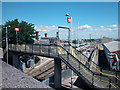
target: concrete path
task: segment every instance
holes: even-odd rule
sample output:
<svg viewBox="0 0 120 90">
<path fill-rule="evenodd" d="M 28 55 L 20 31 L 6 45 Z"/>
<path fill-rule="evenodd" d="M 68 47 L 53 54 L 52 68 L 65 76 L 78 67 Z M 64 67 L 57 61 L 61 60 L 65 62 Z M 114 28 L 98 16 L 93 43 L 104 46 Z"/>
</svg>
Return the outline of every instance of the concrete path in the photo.
<svg viewBox="0 0 120 90">
<path fill-rule="evenodd" d="M 62 81 L 62 86 L 67 87 L 65 88 L 70 88 L 71 86 L 71 78 L 68 78 Z M 75 82 L 78 77 L 79 76 L 73 76 L 73 84 Z M 79 88 L 74 85 L 73 86 L 73 87 L 74 88 Z"/>
<path fill-rule="evenodd" d="M 0 64 L 2 64 L 2 71 L 3 69 L 2 76 L 2 88 L 49 88 L 51 87 L 47 86 L 46 85 L 31 77 L 17 69 L 11 66 L 0 60 Z"/>
<path fill-rule="evenodd" d="M 0 90 L 2 89 L 2 63 L 0 63 Z M 3 50 L 4 49 L 0 48 L 0 62 L 3 57 Z"/>
</svg>

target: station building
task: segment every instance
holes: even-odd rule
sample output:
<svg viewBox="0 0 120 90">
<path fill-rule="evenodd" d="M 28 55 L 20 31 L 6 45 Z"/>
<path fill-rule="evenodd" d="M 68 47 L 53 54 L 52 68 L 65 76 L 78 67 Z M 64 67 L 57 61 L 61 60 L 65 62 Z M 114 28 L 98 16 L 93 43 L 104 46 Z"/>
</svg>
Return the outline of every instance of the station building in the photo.
<svg viewBox="0 0 120 90">
<path fill-rule="evenodd" d="M 120 70 L 120 41 L 112 41 L 110 42 L 101 44 L 103 45 L 103 49 L 105 53 L 107 59 L 109 63 L 111 70 Z"/>
</svg>

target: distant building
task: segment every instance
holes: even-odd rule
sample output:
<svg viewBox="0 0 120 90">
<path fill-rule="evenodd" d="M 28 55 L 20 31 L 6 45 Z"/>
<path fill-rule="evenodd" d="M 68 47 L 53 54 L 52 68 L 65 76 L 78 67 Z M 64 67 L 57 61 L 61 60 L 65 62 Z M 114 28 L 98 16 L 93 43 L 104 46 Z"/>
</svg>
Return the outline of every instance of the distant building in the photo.
<svg viewBox="0 0 120 90">
<path fill-rule="evenodd" d="M 107 43 L 112 41 L 112 38 L 104 37 L 102 39 L 102 43 Z"/>
<path fill-rule="evenodd" d="M 49 43 L 53 44 L 57 44 L 57 37 L 42 37 L 41 40 L 48 40 L 49 42 Z"/>
<path fill-rule="evenodd" d="M 116 69 L 114 70 L 119 69 L 120 71 L 120 48 L 119 44 L 120 46 L 120 41 L 110 41 L 112 42 L 104 43 L 103 44 L 103 48 L 105 52 L 106 56 L 107 59 L 109 63 L 112 70 Z"/>
<path fill-rule="evenodd" d="M 34 41 L 34 44 L 50 44 L 50 41 L 47 39 L 42 39 Z"/>
<path fill-rule="evenodd" d="M 58 33 L 57 31 L 57 36 L 55 37 L 47 37 L 47 33 L 45 33 L 45 37 L 41 37 L 41 39 L 39 40 L 34 41 L 34 44 L 58 44 L 58 41 L 60 44 L 60 40 L 58 34 Z"/>
</svg>

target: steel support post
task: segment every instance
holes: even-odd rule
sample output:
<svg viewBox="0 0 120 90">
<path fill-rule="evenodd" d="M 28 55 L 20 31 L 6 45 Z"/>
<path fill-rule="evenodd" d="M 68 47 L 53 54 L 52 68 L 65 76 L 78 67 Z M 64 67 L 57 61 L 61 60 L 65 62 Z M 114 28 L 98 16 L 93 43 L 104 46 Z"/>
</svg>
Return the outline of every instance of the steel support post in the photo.
<svg viewBox="0 0 120 90">
<path fill-rule="evenodd" d="M 59 58 L 55 58 L 54 61 L 54 87 L 57 88 L 61 88 L 61 60 Z"/>
</svg>

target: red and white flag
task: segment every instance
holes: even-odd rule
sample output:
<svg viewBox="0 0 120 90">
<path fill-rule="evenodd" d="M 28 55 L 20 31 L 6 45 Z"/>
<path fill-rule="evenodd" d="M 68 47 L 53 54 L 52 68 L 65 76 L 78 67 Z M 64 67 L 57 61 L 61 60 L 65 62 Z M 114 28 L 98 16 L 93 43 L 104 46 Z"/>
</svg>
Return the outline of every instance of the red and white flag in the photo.
<svg viewBox="0 0 120 90">
<path fill-rule="evenodd" d="M 15 28 L 15 31 L 19 31 L 19 28 Z"/>
</svg>

